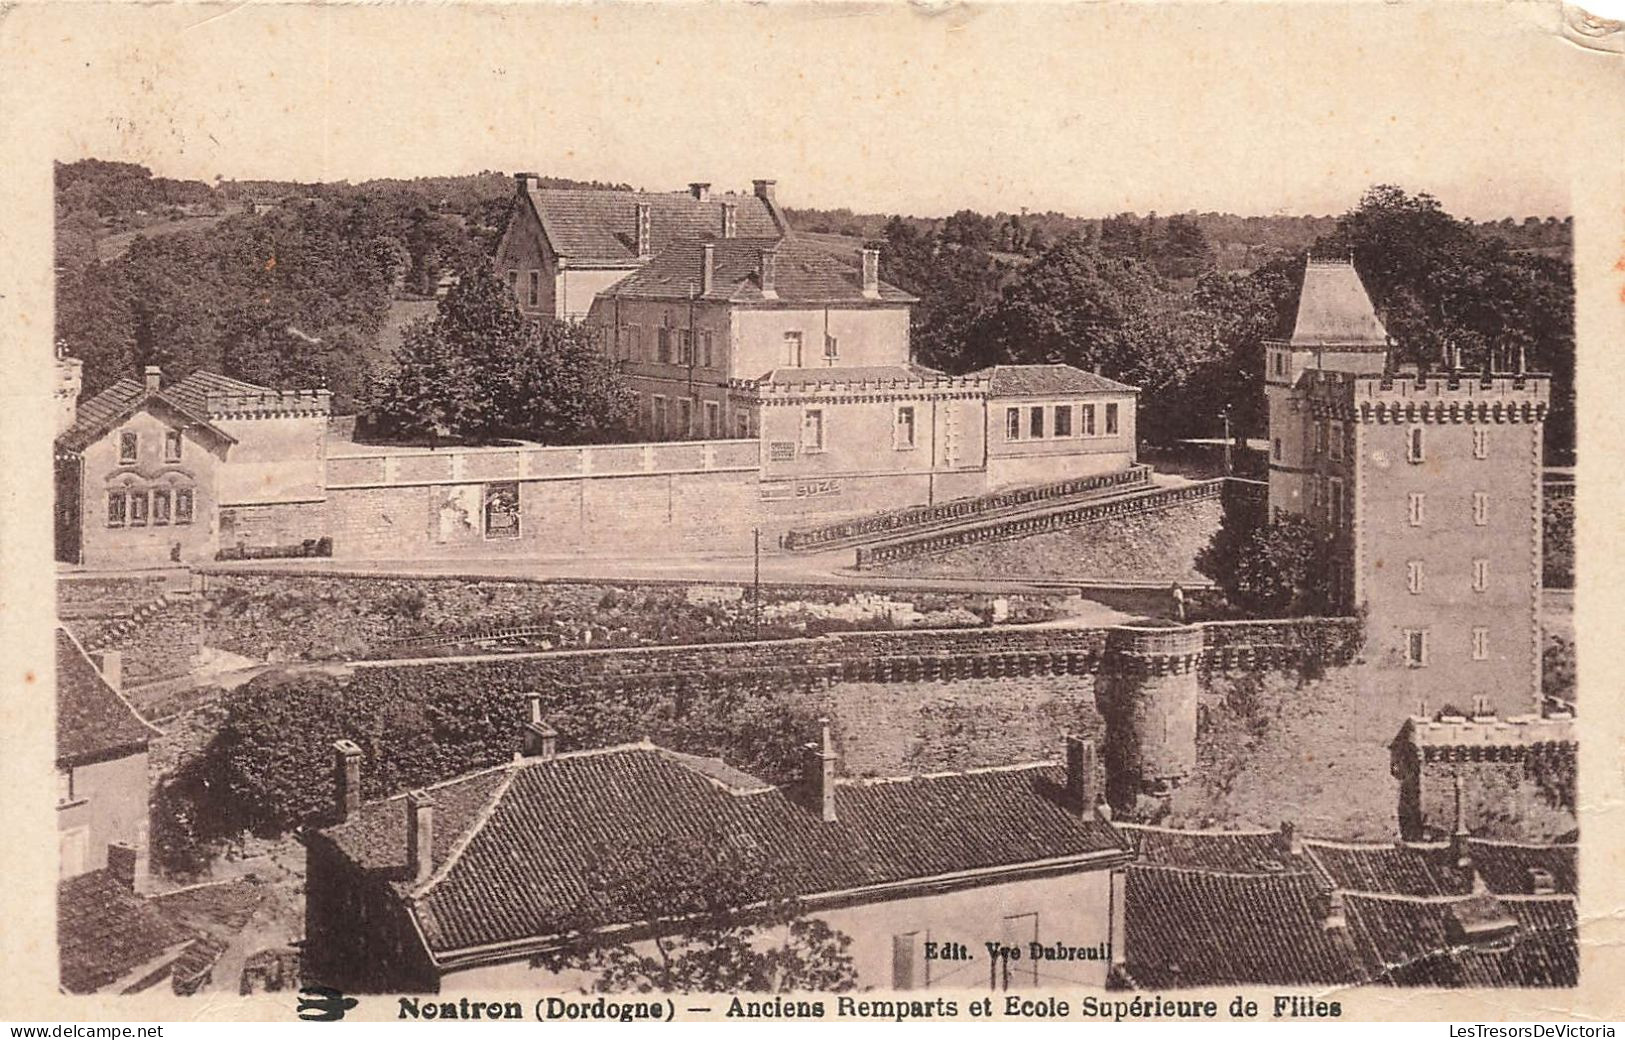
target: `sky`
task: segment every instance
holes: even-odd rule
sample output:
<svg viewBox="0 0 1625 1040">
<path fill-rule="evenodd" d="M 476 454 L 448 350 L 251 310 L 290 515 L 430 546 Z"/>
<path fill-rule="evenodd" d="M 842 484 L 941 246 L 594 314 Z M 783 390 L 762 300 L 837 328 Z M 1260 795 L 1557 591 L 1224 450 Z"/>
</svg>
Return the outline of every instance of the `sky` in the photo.
<svg viewBox="0 0 1625 1040">
<path fill-rule="evenodd" d="M 962 208 L 1059 210 L 1088 216 L 1121 211 L 1341 214 L 1374 182 L 1435 193 L 1454 214 L 1484 218 L 1569 213 L 1570 157 L 1583 154 L 1590 98 L 1617 107 L 1618 76 L 1556 35 L 1556 5 L 1264 4 L 1189 5 L 672 5 L 321 7 L 150 8 L 51 29 L 13 18 L 0 32 L 51 39 L 59 73 L 29 86 L 28 103 L 48 115 L 52 157 L 135 160 L 167 176 L 324 180 L 522 170 L 670 191 L 695 180 L 742 189 L 755 177 L 775 177 L 784 204 L 934 215 Z"/>
</svg>

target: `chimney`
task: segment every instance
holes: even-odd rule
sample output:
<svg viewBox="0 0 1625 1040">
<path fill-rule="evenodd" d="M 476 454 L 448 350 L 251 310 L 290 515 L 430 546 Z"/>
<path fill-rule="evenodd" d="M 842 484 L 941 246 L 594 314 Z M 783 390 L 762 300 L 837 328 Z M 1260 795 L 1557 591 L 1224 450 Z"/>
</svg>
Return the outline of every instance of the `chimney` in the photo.
<svg viewBox="0 0 1625 1040">
<path fill-rule="evenodd" d="M 1081 814 L 1087 814 L 1093 809 L 1095 801 L 1094 745 L 1088 738 L 1068 733 L 1065 738 L 1065 758 L 1066 776 L 1065 800 L 1068 809 Z"/>
<path fill-rule="evenodd" d="M 688 185 L 691 196 L 695 199 L 701 201 L 705 201 L 709 198 L 710 184 L 706 182 L 692 182 Z"/>
<path fill-rule="evenodd" d="M 1556 893 L 1556 884 L 1554 875 L 1546 869 L 1537 867 L 1530 867 L 1527 872 L 1527 887 L 1530 894 L 1535 895 L 1551 895 Z"/>
<path fill-rule="evenodd" d="M 702 251 L 701 266 L 701 296 L 708 295 L 712 292 L 714 277 L 714 256 L 715 252 L 714 243 L 704 242 L 701 247 Z"/>
<path fill-rule="evenodd" d="M 879 250 L 874 248 L 863 248 L 862 253 L 862 291 L 864 296 L 872 299 L 879 297 L 879 281 L 878 274 Z"/>
<path fill-rule="evenodd" d="M 651 255 L 651 230 L 650 207 L 647 202 L 638 202 L 636 206 L 636 220 L 635 239 L 636 255 L 641 258 Z"/>
<path fill-rule="evenodd" d="M 57 404 L 57 434 L 73 426 L 77 418 L 77 403 L 82 390 L 82 361 L 67 355 L 65 344 L 58 342 L 57 347 L 56 367 L 57 371 L 57 387 L 55 393 Z"/>
<path fill-rule="evenodd" d="M 356 743 L 347 739 L 342 739 L 334 743 L 334 815 L 338 821 L 342 822 L 359 809 L 361 802 L 361 773 L 362 751 Z"/>
<path fill-rule="evenodd" d="M 1320 895 L 1317 900 L 1323 928 L 1327 932 L 1345 929 L 1347 925 L 1344 900 L 1341 891 L 1332 890 Z"/>
<path fill-rule="evenodd" d="M 753 183 L 753 193 L 757 198 L 769 203 L 775 202 L 776 181 L 771 179 L 755 179 Z"/>
<path fill-rule="evenodd" d="M 162 371 L 159 365 L 146 365 L 144 371 L 145 389 L 147 393 L 156 393 L 161 389 L 162 381 Z"/>
<path fill-rule="evenodd" d="M 529 701 L 529 718 L 522 732 L 521 752 L 524 757 L 548 760 L 555 758 L 557 754 L 557 730 L 543 720 L 541 705 L 541 694 L 532 692 L 526 695 Z"/>
<path fill-rule="evenodd" d="M 406 850 L 408 879 L 414 884 L 420 884 L 428 878 L 433 868 L 433 813 L 434 801 L 427 791 L 419 789 L 408 793 L 406 800 Z"/>
<path fill-rule="evenodd" d="M 803 755 L 803 794 L 812 809 L 819 812 L 824 823 L 836 821 L 835 786 L 837 757 L 833 751 L 829 720 L 820 717 L 821 743 L 810 743 L 805 745 Z"/>
<path fill-rule="evenodd" d="M 1452 858 L 1458 868 L 1465 870 L 1472 868 L 1470 848 L 1470 834 L 1465 826 L 1463 804 L 1463 781 L 1458 771 L 1454 776 L 1454 826 L 1450 841 L 1450 850 Z"/>
<path fill-rule="evenodd" d="M 539 176 L 533 172 L 519 172 L 514 175 L 518 194 L 523 195 L 529 190 L 539 189 Z"/>
<path fill-rule="evenodd" d="M 761 250 L 760 269 L 760 276 L 761 290 L 764 297 L 777 298 L 776 287 L 776 276 L 777 246 L 766 246 Z"/>
<path fill-rule="evenodd" d="M 124 842 L 113 842 L 107 846 L 107 870 L 109 875 L 124 887 L 133 891 L 136 886 L 136 878 L 139 859 L 139 853 L 134 845 Z"/>
<path fill-rule="evenodd" d="M 1295 832 L 1295 825 L 1289 821 L 1282 821 L 1279 827 L 1277 839 L 1277 844 L 1280 855 L 1284 858 L 1298 857 L 1302 854 L 1302 846 Z"/>
<path fill-rule="evenodd" d="M 104 650 L 90 652 L 91 660 L 105 682 L 116 691 L 122 691 L 122 652 L 118 650 Z"/>
<path fill-rule="evenodd" d="M 722 215 L 721 238 L 730 239 L 737 237 L 737 203 L 729 201 L 722 203 L 721 213 Z"/>
</svg>

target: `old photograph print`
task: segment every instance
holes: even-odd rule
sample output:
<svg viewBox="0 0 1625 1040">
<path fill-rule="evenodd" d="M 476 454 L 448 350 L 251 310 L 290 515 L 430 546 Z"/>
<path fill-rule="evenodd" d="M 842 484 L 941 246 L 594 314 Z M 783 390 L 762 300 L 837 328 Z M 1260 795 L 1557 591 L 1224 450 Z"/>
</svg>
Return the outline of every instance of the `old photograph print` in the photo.
<svg viewBox="0 0 1625 1040">
<path fill-rule="evenodd" d="M 118 12 L 126 42 L 79 39 L 91 103 L 110 108 L 48 151 L 54 346 L 53 519 L 55 720 L 56 825 L 56 966 L 61 994 L 234 1000 L 276 994 L 290 1021 L 387 995 L 387 1018 L 531 1016 L 605 995 L 694 994 L 717 1016 L 962 1018 L 973 1001 L 1067 999 L 1072 1014 L 1199 989 L 1264 990 L 1262 1018 L 1341 1019 L 1372 991 L 1582 986 L 1581 815 L 1575 603 L 1577 440 L 1576 209 L 1584 155 L 1561 93 L 1530 90 L 1531 76 L 1583 74 L 1591 57 L 1544 22 L 1488 7 L 979 8 L 649 7 L 486 7 Z M 144 101 L 120 62 L 212 52 Z M 1243 70 L 1197 41 L 1257 48 Z"/>
</svg>

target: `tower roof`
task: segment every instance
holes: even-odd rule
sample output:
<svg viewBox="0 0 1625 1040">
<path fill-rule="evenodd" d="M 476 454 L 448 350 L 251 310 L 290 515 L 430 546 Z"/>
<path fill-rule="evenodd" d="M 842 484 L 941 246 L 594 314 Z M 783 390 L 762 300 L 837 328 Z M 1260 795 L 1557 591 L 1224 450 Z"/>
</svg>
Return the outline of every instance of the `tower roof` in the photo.
<svg viewBox="0 0 1625 1040">
<path fill-rule="evenodd" d="M 1307 262 L 1296 321 L 1290 342 L 1295 347 L 1386 348 L 1388 341 L 1387 332 L 1375 312 L 1372 302 L 1352 264 L 1346 261 L 1324 261 L 1311 259 Z"/>
</svg>

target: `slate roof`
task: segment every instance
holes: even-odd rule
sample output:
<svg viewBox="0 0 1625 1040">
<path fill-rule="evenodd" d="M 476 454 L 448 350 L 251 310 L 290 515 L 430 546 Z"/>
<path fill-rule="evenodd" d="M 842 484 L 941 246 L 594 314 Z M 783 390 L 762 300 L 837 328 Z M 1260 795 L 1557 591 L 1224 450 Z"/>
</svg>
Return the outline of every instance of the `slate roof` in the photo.
<svg viewBox="0 0 1625 1040">
<path fill-rule="evenodd" d="M 144 720 L 126 700 L 105 681 L 74 638 L 63 628 L 56 630 L 57 708 L 57 762 L 62 765 L 106 759 L 145 750 L 151 738 L 159 732 Z"/>
<path fill-rule="evenodd" d="M 1056 363 L 1036 365 L 997 365 L 982 369 L 971 374 L 990 378 L 989 394 L 993 397 L 1042 396 L 1083 393 L 1135 393 L 1137 388 L 1067 364 Z"/>
<path fill-rule="evenodd" d="M 1304 871 L 1308 866 L 1283 847 L 1283 836 L 1278 831 L 1190 831 L 1131 824 L 1118 824 L 1119 831 L 1128 840 L 1136 855 L 1136 861 L 1145 865 L 1181 867 L 1241 874 L 1277 874 L 1289 870 Z"/>
<path fill-rule="evenodd" d="M 440 955 L 487 944 L 548 937 L 588 893 L 592 865 L 609 849 L 662 849 L 688 841 L 754 848 L 778 868 L 795 892 L 811 896 L 972 871 L 1095 856 L 1106 866 L 1124 852 L 1112 827 L 1094 816 L 1072 812 L 1061 804 L 1062 768 L 1046 765 L 943 774 L 891 781 L 841 781 L 836 790 L 837 821 L 828 823 L 779 788 L 725 782 L 688 759 L 645 744 L 521 761 L 430 789 L 436 804 L 431 878 L 414 892 L 404 880 L 405 797 L 370 803 L 348 820 L 322 832 L 353 861 L 390 879 L 401 897 L 407 896 L 430 949 Z"/>
<path fill-rule="evenodd" d="M 1239 874 L 1137 864 L 1126 869 L 1125 890 L 1125 970 L 1135 987 L 1154 989 L 1222 985 L 1288 985 L 1353 983 L 1365 977 L 1357 953 L 1346 932 L 1326 930 L 1316 902 L 1323 892 L 1316 876 L 1302 870 L 1271 874 Z"/>
<path fill-rule="evenodd" d="M 702 201 L 689 192 L 653 193 L 576 189 L 529 189 L 526 193 L 555 252 L 564 259 L 587 265 L 630 266 L 639 262 L 636 247 L 637 204 L 644 203 L 650 207 L 650 251 L 657 255 L 678 240 L 721 235 L 723 202 L 733 202 L 736 207 L 736 235 L 745 238 L 778 238 L 783 232 L 767 204 L 753 194 L 717 193 Z"/>
<path fill-rule="evenodd" d="M 196 935 L 102 869 L 59 881 L 57 892 L 60 978 L 62 988 L 75 993 L 95 992 L 172 952 L 178 959 Z"/>
<path fill-rule="evenodd" d="M 1412 896 L 1464 896 L 1474 892 L 1474 872 L 1491 894 L 1518 895 L 1530 893 L 1530 869 L 1542 869 L 1551 874 L 1556 893 L 1577 893 L 1576 847 L 1569 845 L 1532 845 L 1469 839 L 1470 870 L 1458 869 L 1448 843 L 1388 845 L 1365 845 L 1304 841 L 1305 851 L 1330 884 L 1345 891 Z"/>
<path fill-rule="evenodd" d="M 233 443 L 235 439 L 209 422 L 207 400 L 208 393 L 267 394 L 275 391 L 211 372 L 198 370 L 154 393 L 148 393 L 143 380 L 126 377 L 95 396 L 79 403 L 75 423 L 56 438 L 57 449 L 75 452 L 82 451 L 151 401 L 173 410 L 188 423 L 207 429 L 217 436 Z"/>
<path fill-rule="evenodd" d="M 718 239 L 713 242 L 713 291 L 702 295 L 702 241 L 692 239 L 676 241 L 655 254 L 646 265 L 600 293 L 600 298 L 689 299 L 723 300 L 737 304 L 815 305 L 832 304 L 906 304 L 917 302 L 917 298 L 880 280 L 876 298 L 863 295 L 861 268 L 792 236 L 782 239 Z M 775 297 L 766 297 L 761 290 L 760 269 L 763 249 L 776 246 Z"/>
<path fill-rule="evenodd" d="M 1503 987 L 1574 986 L 1578 977 L 1578 931 L 1575 899 L 1567 896 L 1507 898 L 1472 896 L 1447 901 L 1388 896 L 1346 895 L 1345 900 L 1351 931 L 1377 980 L 1398 985 L 1456 987 Z M 1453 913 L 1479 916 L 1492 909 L 1517 921 L 1517 930 L 1506 943 L 1477 947 L 1452 936 L 1449 920 Z"/>
<path fill-rule="evenodd" d="M 1335 346 L 1349 348 L 1386 348 L 1388 341 L 1386 330 L 1377 316 L 1368 293 L 1351 263 L 1312 260 L 1307 263 L 1297 316 L 1290 342 L 1293 347 Z"/>
</svg>

